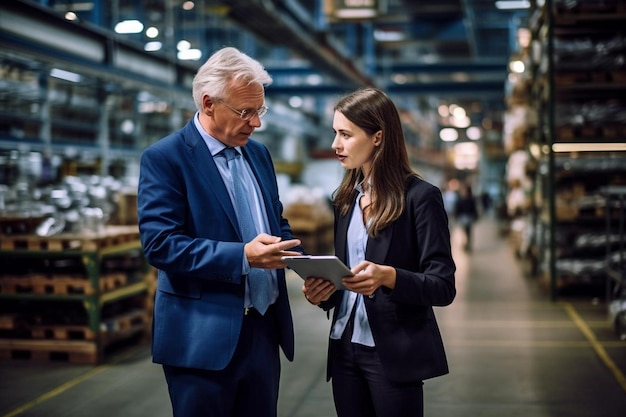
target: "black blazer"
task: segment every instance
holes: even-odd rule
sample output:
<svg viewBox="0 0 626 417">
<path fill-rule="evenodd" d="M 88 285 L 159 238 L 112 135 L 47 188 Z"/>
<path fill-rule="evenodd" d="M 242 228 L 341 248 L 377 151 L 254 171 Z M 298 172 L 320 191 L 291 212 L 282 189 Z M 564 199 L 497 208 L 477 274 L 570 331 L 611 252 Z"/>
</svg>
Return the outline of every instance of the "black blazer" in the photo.
<svg viewBox="0 0 626 417">
<path fill-rule="evenodd" d="M 455 266 L 451 253 L 448 221 L 439 188 L 413 176 L 407 183 L 405 211 L 394 223 L 382 231 L 378 239 L 368 238 L 365 260 L 395 267 L 398 274 L 394 290 L 382 286 L 370 297 L 363 297 L 377 351 L 388 378 L 397 382 L 415 382 L 449 373 L 443 343 L 432 306 L 445 306 L 450 304 L 456 295 L 455 284 Z M 335 254 L 345 262 L 347 257 L 346 235 L 354 205 L 346 217 L 335 213 Z M 339 307 L 344 291 L 338 291 L 321 307 L 325 309 Z M 329 348 L 327 378 L 331 379 L 331 364 L 334 359 L 333 349 Z M 334 309 L 332 324 L 337 320 L 338 308 Z"/>
</svg>

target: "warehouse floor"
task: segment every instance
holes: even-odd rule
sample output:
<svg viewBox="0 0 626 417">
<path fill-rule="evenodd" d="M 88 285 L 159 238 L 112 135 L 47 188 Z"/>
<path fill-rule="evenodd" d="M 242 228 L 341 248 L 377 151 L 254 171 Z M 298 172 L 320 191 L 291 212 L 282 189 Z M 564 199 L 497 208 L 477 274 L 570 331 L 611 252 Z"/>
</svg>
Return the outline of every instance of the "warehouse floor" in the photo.
<svg viewBox="0 0 626 417">
<path fill-rule="evenodd" d="M 435 309 L 446 344 L 451 374 L 425 382 L 426 416 L 449 417 L 562 417 L 623 417 L 626 413 L 626 342 L 619 341 L 607 319 L 607 308 L 601 291 L 586 291 L 585 295 L 561 294 L 556 301 L 551 301 L 548 290 L 542 287 L 537 279 L 527 277 L 507 240 L 499 236 L 497 224 L 486 216 L 477 224 L 473 252 L 467 253 L 462 250 L 462 237 L 458 229 L 453 229 L 453 247 L 457 268 L 457 298 L 451 306 Z M 0 361 L 0 416 L 91 417 L 110 416 L 129 417 L 140 416 L 160 417 L 171 416 L 166 386 L 160 367 L 151 363 L 148 344 L 142 343 L 125 349 L 100 366 L 90 366 L 32 362 L 25 360 Z M 289 283 L 296 330 L 296 360 L 292 363 L 284 362 L 279 407 L 281 417 L 319 417 L 334 416 L 330 387 L 325 381 L 325 356 L 329 323 L 324 314 L 308 304 L 300 294 L 301 279 L 290 275 Z"/>
</svg>

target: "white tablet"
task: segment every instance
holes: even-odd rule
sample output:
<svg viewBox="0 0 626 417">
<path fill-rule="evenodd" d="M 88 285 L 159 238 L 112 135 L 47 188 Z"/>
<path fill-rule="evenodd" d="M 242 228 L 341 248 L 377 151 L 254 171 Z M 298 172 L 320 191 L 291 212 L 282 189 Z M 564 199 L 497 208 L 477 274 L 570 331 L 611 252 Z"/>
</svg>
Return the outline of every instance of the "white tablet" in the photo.
<svg viewBox="0 0 626 417">
<path fill-rule="evenodd" d="M 340 259 L 335 256 L 329 255 L 304 255 L 300 256 L 288 256 L 282 257 L 282 260 L 304 280 L 309 277 L 317 277 L 324 278 L 331 281 L 337 289 L 344 289 L 341 279 L 342 277 L 355 275 L 351 271 Z"/>
</svg>

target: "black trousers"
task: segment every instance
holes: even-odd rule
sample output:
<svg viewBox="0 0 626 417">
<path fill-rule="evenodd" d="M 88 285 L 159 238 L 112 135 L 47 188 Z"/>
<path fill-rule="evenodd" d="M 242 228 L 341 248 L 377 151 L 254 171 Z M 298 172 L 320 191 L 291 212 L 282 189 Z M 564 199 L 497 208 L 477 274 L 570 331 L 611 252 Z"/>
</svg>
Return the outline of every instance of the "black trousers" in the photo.
<svg viewBox="0 0 626 417">
<path fill-rule="evenodd" d="M 398 383 L 388 380 L 386 376 L 375 347 L 369 347 L 351 342 L 353 322 L 350 318 L 341 340 L 331 340 L 334 357 L 331 370 L 333 395 L 337 417 L 423 417 L 423 382 L 419 381 L 412 383 Z"/>
<path fill-rule="evenodd" d="M 276 417 L 279 385 L 280 363 L 275 311 L 271 306 L 265 316 L 261 316 L 258 312 L 250 313 L 244 317 L 239 341 L 232 359 L 225 369 L 216 371 L 163 366 L 172 405 L 174 417 L 196 417 L 200 416 L 223 417 Z M 212 352 L 205 352 L 207 356 Z"/>
</svg>

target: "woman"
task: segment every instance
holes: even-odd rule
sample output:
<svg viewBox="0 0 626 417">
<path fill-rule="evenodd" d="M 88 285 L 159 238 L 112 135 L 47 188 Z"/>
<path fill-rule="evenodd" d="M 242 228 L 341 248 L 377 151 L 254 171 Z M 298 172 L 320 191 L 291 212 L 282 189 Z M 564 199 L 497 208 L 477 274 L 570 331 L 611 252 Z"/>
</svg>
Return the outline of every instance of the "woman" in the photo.
<svg viewBox="0 0 626 417">
<path fill-rule="evenodd" d="M 337 417 L 404 417 L 423 416 L 423 380 L 446 374 L 448 368 L 442 340 L 431 306 L 448 306 L 455 297 L 455 265 L 451 255 L 448 225 L 440 190 L 422 179 L 410 168 L 399 115 L 393 103 L 384 92 L 374 88 L 366 88 L 355 92 L 340 100 L 335 109 L 333 123 L 335 137 L 332 146 L 346 173 L 333 198 L 335 213 L 335 249 L 337 256 L 350 267 L 355 276 L 342 280 L 348 290 L 337 290 L 329 281 L 313 277 L 306 279 L 302 292 L 310 302 L 328 311 L 334 308 L 330 337 L 327 379 L 331 379 Z"/>
</svg>

